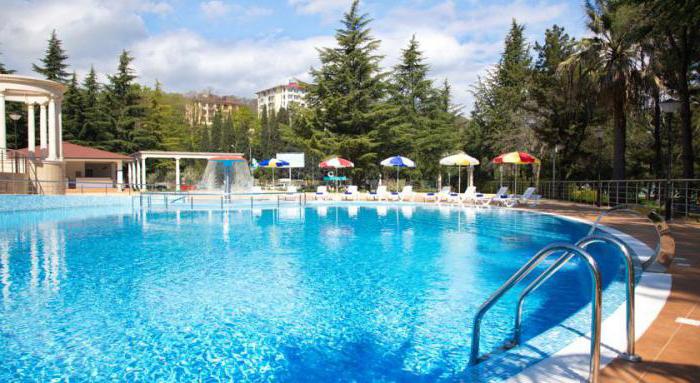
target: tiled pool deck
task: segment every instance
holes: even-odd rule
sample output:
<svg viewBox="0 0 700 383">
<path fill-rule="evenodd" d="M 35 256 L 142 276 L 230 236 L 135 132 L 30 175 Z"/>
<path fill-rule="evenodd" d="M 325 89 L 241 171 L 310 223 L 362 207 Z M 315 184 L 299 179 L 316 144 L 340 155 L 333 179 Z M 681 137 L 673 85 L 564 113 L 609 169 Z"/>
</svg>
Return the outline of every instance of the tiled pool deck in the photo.
<svg viewBox="0 0 700 383">
<path fill-rule="evenodd" d="M 676 257 L 669 271 L 672 276 L 672 290 L 660 314 L 645 333 L 637 341 L 637 353 L 644 359 L 643 363 L 630 363 L 619 359 L 606 366 L 601 373 L 601 382 L 700 382 L 700 326 L 696 326 L 700 320 L 700 224 L 687 221 L 679 221 L 671 224 L 672 234 L 676 241 Z M 650 224 L 628 216 L 608 216 L 603 223 L 635 236 L 655 248 L 656 238 Z M 543 202 L 540 206 L 533 209 L 594 221 L 599 211 L 592 206 L 553 202 Z M 644 311 L 644 306 L 636 309 Z"/>
</svg>

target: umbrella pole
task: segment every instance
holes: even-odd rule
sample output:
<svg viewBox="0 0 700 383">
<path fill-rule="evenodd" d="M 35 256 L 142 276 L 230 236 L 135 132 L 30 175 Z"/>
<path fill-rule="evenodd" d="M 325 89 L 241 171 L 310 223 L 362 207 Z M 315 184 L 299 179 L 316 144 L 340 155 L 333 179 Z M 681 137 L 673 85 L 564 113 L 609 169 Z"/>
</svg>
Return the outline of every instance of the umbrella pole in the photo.
<svg viewBox="0 0 700 383">
<path fill-rule="evenodd" d="M 396 192 L 399 192 L 399 172 L 400 168 L 399 166 L 395 167 L 397 168 L 397 179 Z"/>
</svg>

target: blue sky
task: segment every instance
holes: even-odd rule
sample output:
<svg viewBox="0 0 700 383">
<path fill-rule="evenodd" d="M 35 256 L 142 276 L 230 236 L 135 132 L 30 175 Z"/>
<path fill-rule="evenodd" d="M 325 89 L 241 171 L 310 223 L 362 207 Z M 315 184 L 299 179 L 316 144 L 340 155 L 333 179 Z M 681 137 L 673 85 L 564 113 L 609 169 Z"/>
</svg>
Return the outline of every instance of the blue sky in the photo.
<svg viewBox="0 0 700 383">
<path fill-rule="evenodd" d="M 210 89 L 218 93 L 252 97 L 256 90 L 295 78 L 308 79 L 308 68 L 319 64 L 315 48 L 332 45 L 334 31 L 342 14 L 349 6 L 350 0 L 203 0 L 124 0 L 118 1 L 96 0 L 0 0 L 0 60 L 20 73 L 32 75 L 31 64 L 41 57 L 50 31 L 56 29 L 70 57 L 71 68 L 81 76 L 93 65 L 102 76 L 115 70 L 117 54 L 127 48 L 135 58 L 134 66 L 142 83 L 151 84 L 158 78 L 167 90 L 183 92 Z M 401 49 L 415 33 L 432 68 L 431 76 L 436 80 L 449 79 L 455 92 L 455 101 L 471 109 L 470 86 L 496 62 L 512 18 L 526 25 L 527 35 L 531 43 L 541 38 L 545 29 L 556 23 L 565 27 L 571 35 L 580 36 L 585 33 L 582 0 L 535 0 L 459 1 L 437 0 L 377 1 L 364 0 L 360 7 L 374 19 L 371 26 L 376 37 L 382 40 L 381 52 L 385 57 L 383 64 L 387 69 L 395 64 Z"/>
</svg>

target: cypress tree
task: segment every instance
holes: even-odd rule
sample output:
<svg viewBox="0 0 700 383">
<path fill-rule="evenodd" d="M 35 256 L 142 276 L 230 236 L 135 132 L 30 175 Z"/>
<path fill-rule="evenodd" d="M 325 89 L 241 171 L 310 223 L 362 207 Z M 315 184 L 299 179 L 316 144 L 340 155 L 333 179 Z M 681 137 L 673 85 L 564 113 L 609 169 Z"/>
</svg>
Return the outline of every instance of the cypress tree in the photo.
<svg viewBox="0 0 700 383">
<path fill-rule="evenodd" d="M 79 139 L 78 142 L 107 149 L 107 143 L 112 138 L 108 131 L 109 125 L 106 114 L 103 107 L 103 98 L 101 92 L 100 85 L 97 81 L 97 77 L 93 66 L 83 82 L 82 87 L 82 97 L 84 117 L 83 123 L 80 131 L 78 135 Z"/>
<path fill-rule="evenodd" d="M 71 79 L 68 83 L 66 90 L 62 107 L 63 117 L 63 131 L 64 139 L 71 141 L 76 141 L 80 140 L 80 134 L 85 120 L 83 95 L 79 87 L 76 73 L 73 72 Z"/>
<path fill-rule="evenodd" d="M 130 65 L 133 59 L 125 49 L 120 55 L 118 69 L 115 75 L 108 76 L 110 82 L 106 87 L 105 93 L 106 107 L 109 112 L 110 132 L 112 136 L 111 140 L 108 144 L 111 150 L 124 153 L 130 153 L 139 150 L 139 145 L 135 142 L 134 132 L 144 113 L 140 101 L 139 86 L 133 83 L 136 77 Z"/>
<path fill-rule="evenodd" d="M 211 150 L 216 151 L 222 151 L 223 125 L 223 120 L 220 112 L 216 112 L 214 116 L 211 127 L 210 132 L 211 137 L 210 140 L 210 144 Z"/>
<path fill-rule="evenodd" d="M 68 80 L 69 73 L 65 70 L 68 66 L 65 62 L 68 58 L 68 57 L 62 47 L 62 42 L 58 38 L 55 30 L 53 30 L 50 38 L 48 41 L 48 46 L 44 58 L 40 59 L 43 66 L 32 64 L 34 71 L 41 74 L 47 78 L 45 79 L 66 83 Z"/>
<path fill-rule="evenodd" d="M 159 149 L 162 142 L 162 137 L 168 123 L 168 118 L 167 107 L 163 101 L 163 94 L 160 82 L 156 80 L 155 89 L 149 92 L 147 88 L 143 91 L 147 95 L 146 100 L 145 115 L 140 123 L 136 124 L 133 135 L 135 144 L 142 150 L 148 150 Z"/>
</svg>

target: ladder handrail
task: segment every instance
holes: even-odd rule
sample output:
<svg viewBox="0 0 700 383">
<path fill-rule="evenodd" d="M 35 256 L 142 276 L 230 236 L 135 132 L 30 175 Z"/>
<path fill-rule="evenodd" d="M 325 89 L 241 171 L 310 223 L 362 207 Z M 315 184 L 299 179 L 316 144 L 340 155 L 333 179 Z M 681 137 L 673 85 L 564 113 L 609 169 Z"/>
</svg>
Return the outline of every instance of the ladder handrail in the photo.
<svg viewBox="0 0 700 383">
<path fill-rule="evenodd" d="M 613 213 L 620 212 L 632 213 L 648 219 L 653 225 L 658 238 L 657 246 L 654 251 L 654 255 L 645 261 L 641 262 L 643 271 L 645 270 L 653 263 L 657 260 L 661 252 L 662 241 L 662 237 L 668 234 L 669 230 L 665 220 L 655 210 L 633 205 L 625 204 L 617 205 L 607 210 L 602 211 L 597 217 L 587 235 L 592 235 L 598 227 L 603 218 Z"/>
<path fill-rule="evenodd" d="M 486 313 L 503 295 L 534 270 L 536 266 L 549 256 L 559 252 L 571 253 L 580 257 L 584 260 L 591 277 L 591 285 L 592 305 L 591 314 L 592 318 L 591 325 L 591 339 L 589 369 L 589 382 L 598 383 L 600 360 L 600 335 L 602 292 L 602 285 L 598 265 L 592 256 L 584 250 L 571 244 L 561 243 L 555 243 L 547 246 L 534 255 L 531 259 L 516 272 L 495 292 L 481 305 L 474 317 L 470 358 L 470 364 L 474 365 L 480 363 L 479 350 L 481 320 Z"/>
<path fill-rule="evenodd" d="M 619 356 L 631 362 L 638 362 L 642 359 L 635 354 L 635 298 L 634 294 L 635 282 L 635 276 L 633 252 L 626 244 L 617 238 L 598 235 L 588 235 L 577 242 L 576 246 L 585 250 L 590 245 L 594 243 L 605 243 L 614 245 L 619 249 L 625 263 L 626 273 L 626 315 L 627 351 Z M 521 342 L 522 314 L 522 310 L 525 298 L 532 292 L 540 287 L 566 263 L 573 255 L 569 253 L 565 253 L 559 258 L 547 269 L 543 272 L 521 292 L 515 311 L 515 316 L 513 338 L 508 346 L 513 347 Z"/>
</svg>

